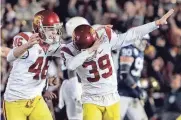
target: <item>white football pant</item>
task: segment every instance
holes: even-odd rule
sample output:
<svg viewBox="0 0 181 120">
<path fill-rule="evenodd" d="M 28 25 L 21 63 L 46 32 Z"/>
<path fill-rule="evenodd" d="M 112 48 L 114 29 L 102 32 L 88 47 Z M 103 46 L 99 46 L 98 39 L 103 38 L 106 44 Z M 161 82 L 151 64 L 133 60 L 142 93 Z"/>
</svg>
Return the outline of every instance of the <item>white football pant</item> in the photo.
<svg viewBox="0 0 181 120">
<path fill-rule="evenodd" d="M 64 105 L 66 106 L 66 110 L 67 116 L 69 120 L 82 120 L 83 118 L 83 113 L 81 99 L 82 90 L 81 83 L 78 82 L 77 78 L 74 77 L 74 79 L 72 78 L 69 80 L 64 80 L 60 89 L 59 94 L 59 108 L 62 109 Z"/>
<path fill-rule="evenodd" d="M 120 99 L 121 105 L 120 103 L 121 107 L 120 105 L 121 110 L 120 108 L 121 112 L 121 120 L 124 120 L 125 115 L 128 115 L 126 116 L 130 119 L 128 120 L 148 120 L 148 118 L 146 114 L 143 106 L 140 100 L 136 98 L 121 96 L 120 95 Z"/>
</svg>

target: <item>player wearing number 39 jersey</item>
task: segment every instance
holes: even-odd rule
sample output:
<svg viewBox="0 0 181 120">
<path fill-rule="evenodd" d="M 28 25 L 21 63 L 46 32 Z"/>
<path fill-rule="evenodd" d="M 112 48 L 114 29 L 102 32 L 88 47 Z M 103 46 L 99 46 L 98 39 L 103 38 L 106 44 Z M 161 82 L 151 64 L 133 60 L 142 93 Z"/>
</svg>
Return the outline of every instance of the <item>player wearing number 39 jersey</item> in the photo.
<svg viewBox="0 0 181 120">
<path fill-rule="evenodd" d="M 83 115 L 83 120 L 120 120 L 120 111 L 119 96 L 117 90 L 117 81 L 116 72 L 114 68 L 113 61 L 111 55 L 111 50 L 126 46 L 136 42 L 140 42 L 141 38 L 145 35 L 159 27 L 156 26 L 160 25 L 165 24 L 167 19 L 169 15 L 173 13 L 172 9 L 167 16 L 156 21 L 137 27 L 131 29 L 127 32 L 123 34 L 118 34 L 114 32 L 109 26 L 105 26 L 101 27 L 96 30 L 94 30 L 91 26 L 87 25 L 81 25 L 75 28 L 72 37 L 73 41 L 62 48 L 61 52 L 62 58 L 63 58 L 67 68 L 70 70 L 75 70 L 79 76 L 82 82 L 82 86 L 83 90 L 82 89 Z"/>
<path fill-rule="evenodd" d="M 33 27 L 35 34 L 28 32 L 24 32 L 20 33 L 14 37 L 13 45 L 13 49 L 8 53 L 7 60 L 13 64 L 13 67 L 10 74 L 7 85 L 4 97 L 5 102 L 4 103 L 4 115 L 7 120 L 27 120 L 27 118 L 30 120 L 53 120 L 50 112 L 45 102 L 42 97 L 42 92 L 45 85 L 47 71 L 51 61 L 52 56 L 59 55 L 60 49 L 60 43 L 61 37 L 60 33 L 61 25 L 59 18 L 54 12 L 44 10 L 35 14 L 33 21 Z"/>
<path fill-rule="evenodd" d="M 119 108 L 120 110 L 119 100 L 119 96 L 117 92 L 117 78 L 115 70 L 113 67 L 113 61 L 111 55 L 111 50 L 116 49 L 120 47 L 126 46 L 140 39 L 141 37 L 157 28 L 155 22 L 138 27 L 134 28 L 123 34 L 118 34 L 113 31 L 109 26 L 101 27 L 96 31 L 88 25 L 81 25 L 75 28 L 73 36 L 73 42 L 68 44 L 62 48 L 61 53 L 66 65 L 68 69 L 72 70 L 76 70 L 77 73 L 81 79 L 82 83 L 83 91 L 82 98 L 84 114 L 84 120 L 102 120 L 102 118 L 105 120 L 120 120 L 120 115 Z M 95 50 L 90 49 L 97 46 L 95 45 L 101 45 Z"/>
</svg>

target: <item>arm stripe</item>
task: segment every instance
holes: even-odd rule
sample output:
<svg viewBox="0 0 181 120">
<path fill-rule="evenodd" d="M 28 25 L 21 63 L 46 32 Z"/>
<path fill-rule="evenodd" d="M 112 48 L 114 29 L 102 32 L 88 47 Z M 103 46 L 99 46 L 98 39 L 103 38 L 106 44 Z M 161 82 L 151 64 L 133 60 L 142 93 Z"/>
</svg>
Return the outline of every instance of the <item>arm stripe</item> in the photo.
<svg viewBox="0 0 181 120">
<path fill-rule="evenodd" d="M 29 36 L 26 34 L 22 32 L 18 34 L 18 35 L 22 37 L 27 41 L 29 40 Z"/>
<path fill-rule="evenodd" d="M 72 56 L 74 56 L 72 52 L 71 52 L 69 48 L 65 47 L 64 47 L 60 50 L 63 51 L 68 54 Z"/>
</svg>

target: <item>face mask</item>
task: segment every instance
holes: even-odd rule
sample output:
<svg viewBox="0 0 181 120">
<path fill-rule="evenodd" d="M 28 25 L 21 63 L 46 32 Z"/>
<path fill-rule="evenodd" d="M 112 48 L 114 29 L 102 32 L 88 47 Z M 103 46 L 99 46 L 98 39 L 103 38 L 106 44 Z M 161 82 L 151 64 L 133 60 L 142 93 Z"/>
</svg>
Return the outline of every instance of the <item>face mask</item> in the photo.
<svg viewBox="0 0 181 120">
<path fill-rule="evenodd" d="M 59 23 L 55 24 L 53 25 L 55 26 L 46 26 L 40 25 L 40 31 L 42 38 L 44 41 L 43 42 L 50 44 L 54 44 L 59 42 L 63 39 L 61 39 L 62 33 L 61 31 L 62 27 L 63 24 Z"/>
</svg>

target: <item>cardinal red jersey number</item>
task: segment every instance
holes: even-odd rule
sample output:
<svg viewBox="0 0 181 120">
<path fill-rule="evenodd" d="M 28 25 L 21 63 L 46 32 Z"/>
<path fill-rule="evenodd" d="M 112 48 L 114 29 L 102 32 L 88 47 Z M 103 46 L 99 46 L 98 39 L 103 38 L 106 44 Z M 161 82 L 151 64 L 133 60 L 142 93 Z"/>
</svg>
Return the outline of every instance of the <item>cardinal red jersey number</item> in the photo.
<svg viewBox="0 0 181 120">
<path fill-rule="evenodd" d="M 14 41 L 14 46 L 17 47 L 21 46 L 22 44 L 22 42 L 23 38 L 16 38 Z"/>
<path fill-rule="evenodd" d="M 98 59 L 98 66 L 97 65 L 95 61 L 84 62 L 83 67 L 86 68 L 89 66 L 91 66 L 92 69 L 90 70 L 89 71 L 90 74 L 94 74 L 94 78 L 90 77 L 89 77 L 86 79 L 90 82 L 96 82 L 100 80 L 100 75 L 98 69 L 98 67 L 102 70 L 108 69 L 108 72 L 101 74 L 101 75 L 103 78 L 107 78 L 111 76 L 112 74 L 112 67 L 110 62 L 109 55 L 107 54 L 103 56 Z"/>
<path fill-rule="evenodd" d="M 29 70 L 27 71 L 30 72 L 35 73 L 35 74 L 33 78 L 34 79 L 39 80 L 39 76 L 41 73 L 41 77 L 40 75 L 41 79 L 45 79 L 46 78 L 46 74 L 49 66 L 49 61 L 51 60 L 51 56 L 48 56 L 45 61 L 45 63 L 42 69 L 43 61 L 44 58 L 42 57 L 37 58 L 36 62 L 30 66 Z"/>
</svg>

